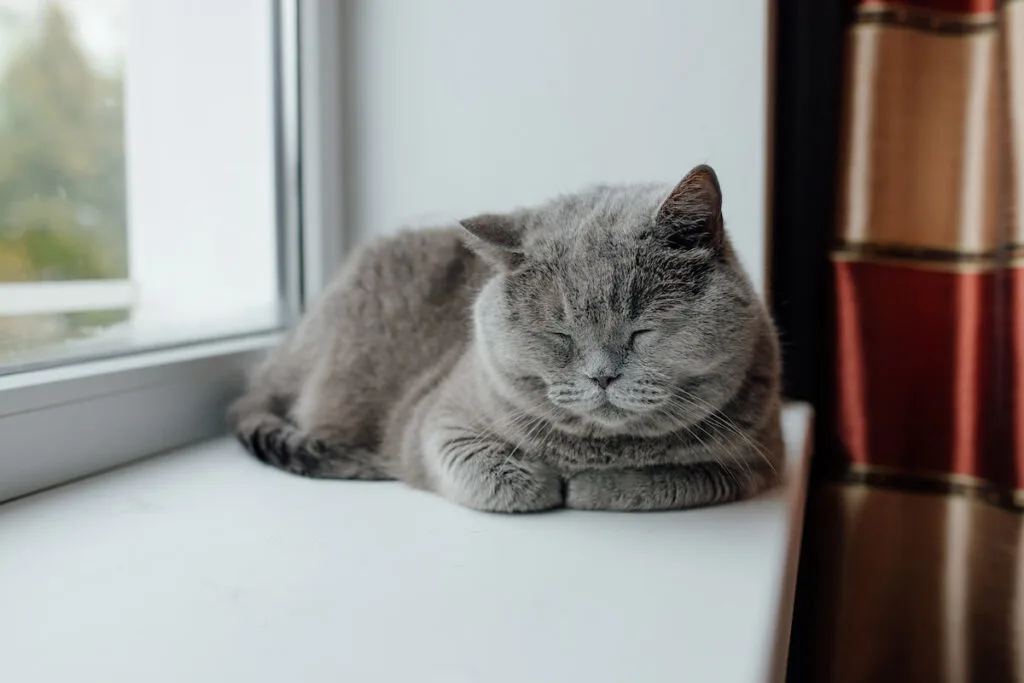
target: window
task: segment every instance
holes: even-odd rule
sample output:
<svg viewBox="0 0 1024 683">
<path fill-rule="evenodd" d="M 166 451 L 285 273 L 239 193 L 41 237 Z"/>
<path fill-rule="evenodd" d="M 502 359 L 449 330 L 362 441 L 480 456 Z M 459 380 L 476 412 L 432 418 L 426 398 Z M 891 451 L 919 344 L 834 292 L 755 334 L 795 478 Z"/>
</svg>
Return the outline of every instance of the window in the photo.
<svg viewBox="0 0 1024 683">
<path fill-rule="evenodd" d="M 280 103 L 275 100 L 275 5 L 269 1 L 225 0 L 0 0 L 0 372 L 276 329 L 288 311 L 283 281 L 284 226 L 277 192 Z"/>
<path fill-rule="evenodd" d="M 224 432 L 224 407 L 240 392 L 245 373 L 301 309 L 304 296 L 316 292 L 342 257 L 341 124 L 342 3 L 301 3 L 296 0 L 0 0 L 0 501 Z"/>
</svg>

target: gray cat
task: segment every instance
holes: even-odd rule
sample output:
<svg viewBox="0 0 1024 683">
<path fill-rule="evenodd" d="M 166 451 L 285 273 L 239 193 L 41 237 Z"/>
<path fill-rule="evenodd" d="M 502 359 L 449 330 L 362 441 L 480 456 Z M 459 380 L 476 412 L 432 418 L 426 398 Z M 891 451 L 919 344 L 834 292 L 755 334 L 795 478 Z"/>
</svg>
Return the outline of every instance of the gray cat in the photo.
<svg viewBox="0 0 1024 683">
<path fill-rule="evenodd" d="M 752 495 L 777 482 L 781 462 L 778 346 L 773 324 L 739 264 L 722 225 L 720 187 L 712 168 L 699 165 L 676 186 L 603 186 L 504 215 L 480 215 L 452 228 L 414 231 L 367 245 L 355 254 L 288 338 L 253 375 L 248 392 L 230 409 L 230 423 L 244 446 L 263 461 L 290 472 L 317 478 L 399 479 L 480 511 L 525 512 L 561 507 L 620 510 L 676 509 L 726 502 Z"/>
</svg>

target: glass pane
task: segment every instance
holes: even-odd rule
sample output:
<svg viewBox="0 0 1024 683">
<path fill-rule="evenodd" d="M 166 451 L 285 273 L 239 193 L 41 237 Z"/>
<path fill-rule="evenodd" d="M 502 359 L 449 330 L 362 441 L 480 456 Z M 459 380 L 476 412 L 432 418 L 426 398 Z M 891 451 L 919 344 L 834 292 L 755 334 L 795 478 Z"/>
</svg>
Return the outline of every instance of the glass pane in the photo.
<svg viewBox="0 0 1024 683">
<path fill-rule="evenodd" d="M 275 328 L 280 319 L 275 210 L 274 24 L 271 2 L 231 0 L 0 0 L 0 372 L 32 362 L 62 360 Z"/>
</svg>

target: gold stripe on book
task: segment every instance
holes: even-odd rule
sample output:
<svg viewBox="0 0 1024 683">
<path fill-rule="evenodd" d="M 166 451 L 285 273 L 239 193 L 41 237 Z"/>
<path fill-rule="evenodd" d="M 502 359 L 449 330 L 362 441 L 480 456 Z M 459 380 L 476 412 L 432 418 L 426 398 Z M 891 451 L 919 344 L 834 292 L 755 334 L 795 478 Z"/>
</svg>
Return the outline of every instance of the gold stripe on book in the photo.
<svg viewBox="0 0 1024 683">
<path fill-rule="evenodd" d="M 976 273 L 993 271 L 1008 268 L 1017 268 L 1024 267 L 1024 247 L 1007 247 L 998 251 L 983 253 L 971 253 L 931 250 L 905 246 L 864 244 L 837 245 L 830 254 L 834 262 L 865 262 L 908 267 L 919 269 L 956 273 Z"/>
<path fill-rule="evenodd" d="M 856 21 L 862 23 L 871 22 L 939 33 L 956 34 L 964 34 L 997 28 L 998 16 L 993 12 L 974 12 L 964 13 L 917 7 L 893 3 L 871 3 L 859 6 L 856 12 Z"/>
<path fill-rule="evenodd" d="M 973 498 L 1001 507 L 1017 510 L 1024 508 L 1024 490 L 1001 488 L 991 482 L 979 478 L 955 474 L 908 472 L 893 468 L 859 464 L 851 464 L 839 474 L 839 479 L 848 483 L 899 489 L 923 493 L 953 494 Z"/>
</svg>

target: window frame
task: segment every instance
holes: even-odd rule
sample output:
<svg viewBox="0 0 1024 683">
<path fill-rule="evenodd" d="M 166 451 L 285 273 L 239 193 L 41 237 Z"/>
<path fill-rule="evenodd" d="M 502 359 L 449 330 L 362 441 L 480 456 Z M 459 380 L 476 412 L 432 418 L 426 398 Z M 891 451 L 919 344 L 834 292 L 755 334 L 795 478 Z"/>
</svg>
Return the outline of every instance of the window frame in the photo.
<svg viewBox="0 0 1024 683">
<path fill-rule="evenodd" d="M 343 234 L 344 202 L 342 179 L 342 80 L 340 70 L 345 10 L 336 3 L 303 2 L 299 0 L 268 0 L 274 8 L 275 212 L 277 221 L 279 290 L 285 313 L 281 330 L 200 341 L 168 348 L 133 351 L 110 357 L 73 361 L 52 367 L 19 371 L 0 376 L 0 502 L 2 502 L 225 432 L 224 410 L 243 387 L 246 372 L 300 315 L 307 301 L 321 289 L 345 253 Z"/>
</svg>

